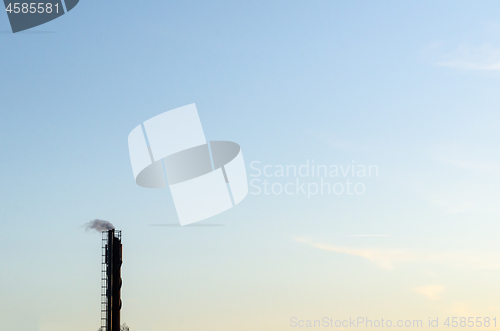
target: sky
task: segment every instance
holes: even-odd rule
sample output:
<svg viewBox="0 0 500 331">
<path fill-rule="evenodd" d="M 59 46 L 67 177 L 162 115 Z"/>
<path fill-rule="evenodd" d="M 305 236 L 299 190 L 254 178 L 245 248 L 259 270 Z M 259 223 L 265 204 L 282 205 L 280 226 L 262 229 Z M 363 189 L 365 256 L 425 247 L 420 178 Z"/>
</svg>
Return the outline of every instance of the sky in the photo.
<svg viewBox="0 0 500 331">
<path fill-rule="evenodd" d="M 500 246 L 499 241 L 500 125 L 500 4 L 496 1 L 411 1 L 245 1 L 122 2 L 83 0 L 72 11 L 49 23 L 12 35 L 6 14 L 0 14 L 0 116 L 0 331 L 72 331 L 97 330 L 100 325 L 101 235 L 85 231 L 84 224 L 95 218 L 107 220 L 123 231 L 122 319 L 132 331 L 203 330 L 276 331 L 302 329 L 292 321 L 320 320 L 325 317 L 341 321 L 359 317 L 375 320 L 423 320 L 422 329 L 450 329 L 443 324 L 447 317 L 500 317 Z M 250 187 L 249 195 L 236 207 L 199 223 L 209 226 L 175 227 L 177 216 L 169 189 L 145 189 L 135 184 L 126 141 L 131 130 L 154 115 L 195 102 L 207 140 L 231 140 L 241 145 Z M 338 170 L 337 176 L 279 176 L 279 168 L 288 166 L 312 170 L 312 164 Z M 321 181 L 344 188 L 342 194 L 320 192 Z M 363 177 L 357 171 L 370 166 L 377 171 Z M 439 319 L 439 327 L 428 327 L 428 319 Z M 347 191 L 347 179 L 359 192 Z M 343 329 L 328 326 L 308 329 Z"/>
</svg>

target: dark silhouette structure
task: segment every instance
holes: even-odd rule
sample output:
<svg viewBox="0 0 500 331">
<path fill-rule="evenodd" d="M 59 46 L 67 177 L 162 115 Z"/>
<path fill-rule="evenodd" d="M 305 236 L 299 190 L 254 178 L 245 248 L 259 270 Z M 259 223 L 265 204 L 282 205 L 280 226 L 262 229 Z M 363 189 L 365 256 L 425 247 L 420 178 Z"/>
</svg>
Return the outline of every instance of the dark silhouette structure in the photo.
<svg viewBox="0 0 500 331">
<path fill-rule="evenodd" d="M 115 229 L 102 232 L 103 236 L 103 257 L 102 280 L 101 286 L 102 290 L 101 311 L 101 329 L 104 331 L 120 331 L 121 288 L 122 284 L 121 275 L 122 255 L 121 232 Z"/>
</svg>

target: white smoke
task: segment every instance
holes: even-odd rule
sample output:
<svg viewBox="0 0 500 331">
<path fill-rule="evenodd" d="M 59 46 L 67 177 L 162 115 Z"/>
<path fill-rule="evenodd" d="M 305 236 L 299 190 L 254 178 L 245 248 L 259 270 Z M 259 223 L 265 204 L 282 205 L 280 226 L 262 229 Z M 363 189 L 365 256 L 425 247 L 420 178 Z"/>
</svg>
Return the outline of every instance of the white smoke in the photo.
<svg viewBox="0 0 500 331">
<path fill-rule="evenodd" d="M 100 232 L 115 229 L 114 225 L 108 221 L 105 220 L 95 219 L 91 221 L 87 223 L 86 222 L 84 226 L 86 230 L 86 231 L 97 230 L 95 231 Z"/>
</svg>

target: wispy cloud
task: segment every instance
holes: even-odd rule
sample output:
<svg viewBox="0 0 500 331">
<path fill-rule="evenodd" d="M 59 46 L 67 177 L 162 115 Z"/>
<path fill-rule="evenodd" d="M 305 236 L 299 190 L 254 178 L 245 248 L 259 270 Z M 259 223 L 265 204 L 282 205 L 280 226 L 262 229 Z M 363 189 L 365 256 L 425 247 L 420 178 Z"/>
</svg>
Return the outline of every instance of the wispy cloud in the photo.
<svg viewBox="0 0 500 331">
<path fill-rule="evenodd" d="M 458 251 L 447 251 L 443 252 L 415 250 L 411 249 L 389 249 L 367 248 L 354 248 L 342 246 L 337 246 L 326 243 L 315 242 L 309 239 L 295 236 L 294 240 L 301 243 L 307 244 L 317 249 L 343 254 L 365 258 L 374 263 L 381 268 L 388 269 L 393 269 L 397 264 L 406 263 L 450 263 L 459 267 L 464 267 L 480 269 L 500 269 L 500 263 L 499 265 L 500 256 L 480 253 L 473 254 L 473 253 Z"/>
<path fill-rule="evenodd" d="M 474 46 L 463 44 L 453 51 L 439 57 L 442 58 L 435 63 L 439 66 L 463 70 L 488 71 L 500 71 L 500 47 L 489 44 L 485 44 L 478 46 Z"/>
<path fill-rule="evenodd" d="M 487 148 L 478 145 L 475 149 L 470 147 L 464 148 L 450 148 L 440 151 L 434 159 L 437 163 L 440 169 L 444 171 L 442 179 L 444 178 L 448 179 L 447 185 L 442 185 L 443 181 L 438 180 L 426 188 L 425 196 L 430 199 L 433 204 L 443 209 L 448 213 L 454 214 L 463 213 L 498 213 L 500 210 L 498 207 L 498 199 L 500 196 L 498 190 L 498 182 L 500 179 L 500 161 L 497 156 L 499 149 Z"/>
<path fill-rule="evenodd" d="M 355 148 L 355 144 L 353 142 L 344 140 L 337 139 L 329 134 L 325 134 L 320 132 L 309 130 L 307 132 L 314 137 L 332 148 L 346 151 L 348 150 L 352 150 Z"/>
<path fill-rule="evenodd" d="M 444 194 L 440 195 L 435 194 L 435 196 L 431 199 L 431 203 L 445 210 L 446 213 L 451 214 L 458 214 L 470 212 L 479 211 L 482 209 L 480 205 L 477 200 L 457 197 L 452 197 L 448 194 Z"/>
<path fill-rule="evenodd" d="M 343 235 L 341 236 L 348 237 L 387 237 L 391 235 L 374 234 L 359 234 L 357 235 Z"/>
<path fill-rule="evenodd" d="M 448 310 L 449 314 L 453 314 L 457 316 L 475 316 L 477 312 L 473 312 L 468 304 L 461 302 L 454 302 Z"/>
<path fill-rule="evenodd" d="M 473 160 L 467 160 L 454 158 L 442 157 L 438 157 L 437 160 L 443 163 L 448 164 L 452 166 L 466 170 L 484 173 L 489 174 L 500 175 L 500 165 L 496 163 L 486 162 L 480 162 Z"/>
<path fill-rule="evenodd" d="M 430 299 L 431 300 L 439 300 L 441 299 L 440 294 L 444 291 L 444 287 L 439 285 L 428 285 L 430 286 L 426 286 L 414 287 L 412 290 L 413 292 L 424 296 Z"/>
</svg>

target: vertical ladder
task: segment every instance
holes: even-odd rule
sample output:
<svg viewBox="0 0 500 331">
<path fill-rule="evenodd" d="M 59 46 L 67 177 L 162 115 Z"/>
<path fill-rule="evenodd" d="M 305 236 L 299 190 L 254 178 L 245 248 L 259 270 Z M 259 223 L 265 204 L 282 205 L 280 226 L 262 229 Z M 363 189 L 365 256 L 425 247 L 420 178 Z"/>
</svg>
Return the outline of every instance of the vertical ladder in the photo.
<svg viewBox="0 0 500 331">
<path fill-rule="evenodd" d="M 101 331 L 107 331 L 107 291 L 108 287 L 107 266 L 106 259 L 108 239 L 108 232 L 103 230 L 102 235 L 102 260 L 101 283 Z"/>
</svg>

